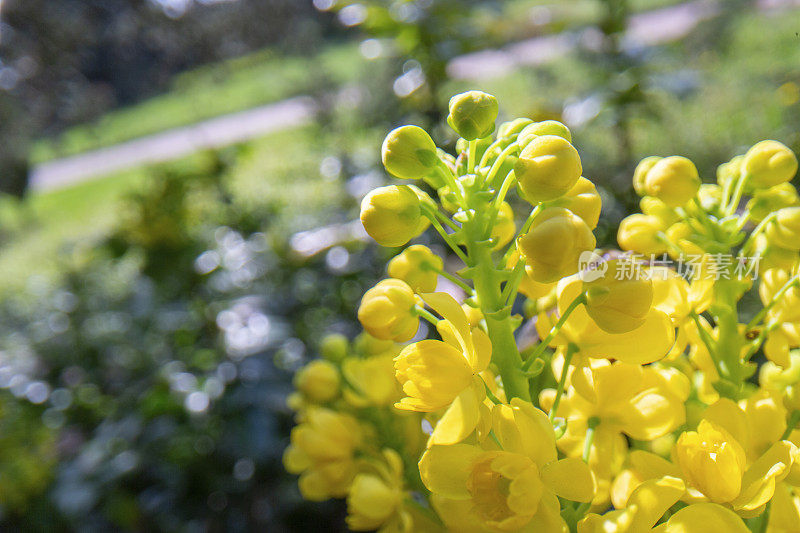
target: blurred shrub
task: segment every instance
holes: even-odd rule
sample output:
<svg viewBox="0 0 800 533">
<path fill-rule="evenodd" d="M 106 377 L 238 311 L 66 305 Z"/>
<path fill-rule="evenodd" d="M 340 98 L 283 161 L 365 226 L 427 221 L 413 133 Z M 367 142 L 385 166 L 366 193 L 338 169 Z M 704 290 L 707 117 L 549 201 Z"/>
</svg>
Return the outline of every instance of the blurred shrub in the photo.
<svg viewBox="0 0 800 533">
<path fill-rule="evenodd" d="M 291 371 L 304 362 L 324 329 L 354 334 L 350 313 L 366 286 L 378 276 L 371 250 L 357 243 L 323 243 L 322 252 L 305 258 L 288 246 L 289 236 L 273 228 L 274 213 L 267 206 L 255 211 L 233 204 L 226 188 L 226 175 L 235 159 L 208 153 L 191 165 L 164 167 L 155 171 L 147 188 L 129 197 L 119 229 L 89 255 L 65 257 L 66 278 L 57 285 L 32 286 L 29 292 L 0 302 L 0 389 L 0 407 L 0 501 L 5 525 L 42 529 L 195 531 L 209 529 L 239 531 L 268 526 L 270 531 L 309 530 L 342 521 L 329 516 L 342 511 L 335 505 L 302 504 L 294 484 L 286 479 L 279 461 L 291 421 L 285 405 Z"/>
</svg>

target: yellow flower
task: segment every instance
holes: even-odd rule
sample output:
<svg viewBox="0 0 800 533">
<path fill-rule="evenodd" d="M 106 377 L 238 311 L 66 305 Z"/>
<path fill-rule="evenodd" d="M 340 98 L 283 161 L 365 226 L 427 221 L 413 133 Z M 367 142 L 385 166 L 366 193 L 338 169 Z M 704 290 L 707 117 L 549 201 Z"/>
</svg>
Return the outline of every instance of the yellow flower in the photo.
<svg viewBox="0 0 800 533">
<path fill-rule="evenodd" d="M 403 280 L 417 293 L 432 292 L 436 289 L 438 278 L 438 272 L 443 269 L 443 260 L 424 245 L 414 245 L 409 247 L 390 261 L 388 265 L 388 273 L 390 277 Z"/>
<path fill-rule="evenodd" d="M 370 531 L 385 528 L 391 528 L 397 531 L 411 531 L 412 517 L 403 510 L 404 491 L 403 486 L 403 465 L 400 456 L 392 450 L 386 448 L 383 452 L 384 462 L 373 461 L 369 465 L 369 471 L 357 473 L 347 496 L 347 508 L 348 514 L 346 521 L 349 528 L 354 531 Z"/>
<path fill-rule="evenodd" d="M 422 233 L 429 225 L 429 220 L 422 215 L 420 198 L 411 187 L 391 185 L 374 189 L 365 196 L 361 203 L 360 219 L 367 233 L 380 245 L 389 247 L 396 246 L 401 246 Z"/>
<path fill-rule="evenodd" d="M 769 188 L 756 191 L 752 198 L 747 204 L 747 210 L 750 215 L 750 219 L 756 222 L 760 222 L 772 212 L 782 208 L 796 206 L 800 205 L 800 198 L 795 187 L 789 183 L 782 183 Z"/>
<path fill-rule="evenodd" d="M 433 503 L 448 528 L 457 531 L 518 531 L 567 532 L 566 525 L 560 515 L 558 496 L 571 501 L 587 502 L 592 499 L 594 484 L 591 473 L 581 459 L 570 458 L 558 460 L 555 445 L 555 433 L 545 414 L 528 403 L 515 398 L 510 405 L 496 405 L 493 412 L 493 429 L 503 450 L 485 450 L 477 446 L 462 444 L 447 446 L 432 446 L 424 453 L 419 463 L 422 481 L 433 494 Z"/>
<path fill-rule="evenodd" d="M 492 229 L 492 233 L 491 237 L 494 242 L 493 250 L 499 250 L 512 240 L 516 232 L 516 225 L 514 219 L 514 212 L 510 205 L 505 201 L 501 204 L 495 224 Z"/>
<path fill-rule="evenodd" d="M 637 213 L 624 218 L 620 223 L 617 235 L 617 239 L 620 246 L 623 250 L 637 252 L 646 255 L 661 255 L 667 251 L 667 245 L 659 238 L 659 234 L 665 229 L 661 220 L 653 216 Z"/>
<path fill-rule="evenodd" d="M 796 156 L 790 149 L 778 141 L 766 140 L 758 143 L 749 149 L 742 162 L 742 170 L 750 176 L 749 181 L 754 187 L 765 188 L 774 186 L 791 180 L 797 171 L 798 163 Z"/>
<path fill-rule="evenodd" d="M 606 262 L 607 270 L 605 274 L 591 281 L 584 282 L 583 289 L 587 296 L 585 306 L 589 315 L 600 328 L 609 333 L 624 333 L 635 329 L 643 325 L 649 313 L 653 300 L 653 284 L 645 272 L 628 275 L 622 272 L 620 265 L 631 261 L 614 259 Z"/>
<path fill-rule="evenodd" d="M 668 206 L 662 201 L 655 197 L 651 196 L 645 196 L 639 201 L 640 208 L 643 214 L 655 217 L 659 219 L 664 227 L 668 227 L 680 220 L 679 216 L 674 209 Z"/>
<path fill-rule="evenodd" d="M 528 201 L 535 204 L 539 202 L 553 200 L 565 194 L 576 184 L 582 173 L 582 169 L 580 157 L 576 149 L 565 138 L 554 135 L 544 135 L 533 138 L 521 152 L 514 167 L 515 174 L 522 192 Z"/>
<path fill-rule="evenodd" d="M 360 442 L 361 434 L 358 422 L 351 416 L 322 408 L 312 408 L 307 411 L 304 422 L 292 429 L 290 439 L 291 443 L 284 452 L 283 462 L 287 471 L 294 474 L 300 474 L 299 487 L 304 498 L 313 501 L 319 501 L 334 497 L 345 497 L 356 471 L 353 455 Z"/>
<path fill-rule="evenodd" d="M 449 102 L 449 114 L 446 122 L 462 137 L 468 141 L 485 138 L 495 130 L 495 121 L 498 115 L 498 103 L 495 97 L 484 92 L 473 90 L 453 96 Z"/>
<path fill-rule="evenodd" d="M 328 361 L 316 359 L 310 362 L 304 367 L 298 371 L 294 378 L 294 385 L 305 397 L 313 402 L 322 403 L 329 401 L 338 396 L 341 379 L 337 367 Z"/>
<path fill-rule="evenodd" d="M 706 420 L 702 420 L 696 432 L 692 431 L 683 433 L 677 442 L 676 449 L 678 462 L 688 483 L 715 503 L 728 503 L 738 496 L 741 490 L 742 477 L 746 466 L 746 456 L 743 448 L 727 431 Z"/>
<path fill-rule="evenodd" d="M 571 387 L 558 406 L 556 416 L 566 419 L 566 433 L 558 442 L 558 448 L 570 457 L 582 457 L 585 448 L 588 428 L 593 427 L 592 443 L 588 462 L 598 481 L 595 503 L 601 504 L 608 499 L 608 488 L 613 478 L 621 469 L 627 450 L 627 442 L 623 434 L 638 440 L 650 441 L 668 434 L 685 422 L 684 403 L 689 395 L 690 385 L 686 377 L 677 372 L 616 362 L 595 361 L 591 364 L 576 365 L 571 375 Z M 544 390 L 540 396 L 540 403 L 545 407 L 552 402 L 553 390 Z"/>
<path fill-rule="evenodd" d="M 584 306 L 578 306 L 567 319 L 560 332 L 554 339 L 550 346 L 565 346 L 571 342 L 579 347 L 579 354 L 584 357 L 615 359 L 632 364 L 647 364 L 663 358 L 671 349 L 675 341 L 675 329 L 668 315 L 659 309 L 651 308 L 643 324 L 637 328 L 626 333 L 614 334 L 605 332 L 591 319 Z M 581 279 L 576 275 L 561 280 L 558 285 L 557 316 L 539 315 L 536 325 L 537 330 L 542 338 L 546 336 L 558 318 L 576 297 L 581 294 L 583 286 Z"/>
<path fill-rule="evenodd" d="M 447 293 L 429 293 L 421 296 L 425 302 L 443 317 L 437 327 L 443 340 L 424 340 L 407 346 L 395 359 L 395 374 L 406 396 L 394 405 L 399 409 L 422 412 L 432 412 L 446 409 L 431 436 L 431 444 L 449 444 L 461 441 L 473 431 L 479 422 L 481 406 L 485 395 L 484 384 L 479 374 L 487 368 L 491 359 L 491 343 L 487 335 L 477 327 L 470 328 L 467 317 L 460 305 Z"/>
<path fill-rule="evenodd" d="M 667 510 L 679 500 L 685 491 L 685 486 L 681 480 L 670 476 L 666 476 L 640 484 L 630 496 L 627 507 L 608 512 L 602 515 L 591 513 L 578 523 L 578 533 L 705 533 L 709 531 L 721 531 L 735 533 L 746 533 L 750 531 L 736 514 L 721 506 L 711 503 L 696 503 L 680 509 L 661 525 L 655 526 Z"/>
<path fill-rule="evenodd" d="M 785 249 L 797 251 L 800 250 L 800 207 L 786 207 L 776 211 L 775 219 L 768 224 L 765 233 L 769 243 Z"/>
<path fill-rule="evenodd" d="M 646 196 L 647 194 L 645 187 L 645 179 L 648 172 L 652 169 L 654 165 L 662 159 L 662 157 L 656 156 L 650 156 L 641 160 L 634 171 L 633 180 L 633 186 L 636 193 L 640 196 Z"/>
<path fill-rule="evenodd" d="M 631 478 L 650 479 L 667 475 L 683 477 L 687 485 L 687 492 L 683 499 L 689 503 L 710 501 L 725 506 L 745 518 L 759 516 L 775 493 L 776 488 L 791 472 L 799 450 L 788 440 L 779 440 L 785 426 L 785 418 L 778 423 L 774 414 L 779 407 L 767 395 L 757 396 L 745 402 L 744 409 L 728 399 L 721 399 L 707 409 L 696 431 L 687 431 L 680 436 L 675 447 L 676 466 L 649 452 L 635 451 L 629 457 L 634 474 Z"/>
<path fill-rule="evenodd" d="M 572 141 L 571 133 L 567 126 L 560 122 L 553 120 L 546 120 L 544 121 L 531 123 L 526 125 L 520 132 L 518 136 L 518 142 L 521 146 L 525 146 L 536 137 L 547 135 L 553 135 L 561 137 L 570 142 Z"/>
<path fill-rule="evenodd" d="M 419 318 L 415 311 L 417 299 L 412 289 L 405 282 L 395 279 L 387 279 L 380 282 L 365 293 L 358 311 L 358 318 L 362 325 L 370 334 L 379 339 L 401 342 L 411 339 L 417 331 L 419 326 Z"/>
<path fill-rule="evenodd" d="M 331 361 L 336 362 L 343 360 L 347 355 L 350 349 L 350 344 L 347 337 L 341 334 L 328 334 L 320 341 L 320 355 L 324 358 Z"/>
<path fill-rule="evenodd" d="M 579 259 L 582 253 L 594 249 L 596 242 L 594 235 L 584 221 L 567 209 L 559 207 L 548 207 L 538 214 L 528 232 L 517 239 L 518 247 L 527 264 L 532 268 L 531 277 L 539 283 L 551 283 L 577 272 L 579 265 Z"/>
<path fill-rule="evenodd" d="M 737 179 L 740 175 L 743 159 L 744 161 L 744 155 L 739 155 L 734 157 L 729 161 L 718 166 L 716 174 L 718 186 L 731 186 L 731 182 Z"/>
<path fill-rule="evenodd" d="M 351 387 L 344 390 L 344 398 L 352 405 L 359 407 L 370 406 L 390 406 L 400 398 L 401 392 L 394 373 L 394 356 L 391 352 L 366 358 L 347 358 L 343 364 L 343 374 Z"/>
<path fill-rule="evenodd" d="M 562 197 L 555 202 L 555 205 L 567 208 L 573 213 L 583 219 L 590 229 L 595 229 L 599 221 L 602 205 L 602 200 L 593 183 L 584 177 L 580 177 L 576 184 Z"/>
<path fill-rule="evenodd" d="M 401 179 L 416 179 L 421 178 L 431 173 L 439 162 L 437 155 L 437 149 L 434 142 L 425 130 L 417 126 L 407 125 L 392 130 L 385 139 L 382 146 L 382 162 L 389 173 Z"/>
<path fill-rule="evenodd" d="M 689 159 L 679 156 L 671 156 L 659 160 L 647 171 L 644 181 L 645 189 L 648 195 L 656 197 L 670 207 L 681 207 L 697 195 L 701 182 L 696 167 Z"/>
</svg>

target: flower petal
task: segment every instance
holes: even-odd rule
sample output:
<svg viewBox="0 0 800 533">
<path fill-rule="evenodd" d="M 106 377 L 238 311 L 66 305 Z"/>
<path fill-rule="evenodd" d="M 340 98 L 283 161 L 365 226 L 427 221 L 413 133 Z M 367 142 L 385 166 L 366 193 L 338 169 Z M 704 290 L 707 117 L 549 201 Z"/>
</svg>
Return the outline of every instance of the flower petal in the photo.
<svg viewBox="0 0 800 533">
<path fill-rule="evenodd" d="M 710 531 L 718 531 L 728 533 L 746 533 L 750 531 L 739 517 L 732 511 L 720 505 L 711 503 L 698 503 L 687 506 L 676 513 L 666 522 L 663 533 L 706 533 Z"/>
<path fill-rule="evenodd" d="M 480 408 L 482 399 L 476 391 L 473 385 L 462 392 L 447 409 L 437 424 L 431 436 L 429 444 L 433 445 L 437 444 L 444 445 L 455 444 L 462 441 L 474 431 L 480 420 Z"/>
<path fill-rule="evenodd" d="M 471 473 L 474 463 L 484 452 L 475 446 L 464 444 L 455 444 L 453 445 L 435 445 L 427 449 L 422 456 L 418 465 L 422 481 L 431 492 L 453 499 L 466 499 L 470 497 L 467 487 L 467 481 Z"/>
<path fill-rule="evenodd" d="M 587 464 L 579 458 L 566 458 L 544 465 L 541 470 L 541 478 L 545 485 L 557 495 L 570 501 L 583 502 L 590 502 L 594 498 L 595 486 L 593 475 Z"/>
</svg>

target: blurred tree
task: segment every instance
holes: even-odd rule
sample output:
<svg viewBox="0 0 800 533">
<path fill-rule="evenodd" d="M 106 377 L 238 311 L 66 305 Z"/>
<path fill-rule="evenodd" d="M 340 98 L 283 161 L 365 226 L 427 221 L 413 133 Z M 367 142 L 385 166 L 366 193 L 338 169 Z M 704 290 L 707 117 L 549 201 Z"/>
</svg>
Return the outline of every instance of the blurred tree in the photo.
<svg viewBox="0 0 800 533">
<path fill-rule="evenodd" d="M 0 148 L 0 190 L 20 195 L 26 182 L 28 145 L 33 137 L 54 134 L 71 125 L 96 119 L 113 107 L 138 101 L 161 91 L 175 74 L 190 67 L 271 46 L 278 46 L 285 51 L 299 52 L 311 49 L 323 34 L 333 30 L 326 17 L 318 17 L 310 3 L 288 0 L 240 0 L 232 1 L 154 0 L 4 0 L 2 4 L 0 32 L 0 133 L 5 141 Z"/>
<path fill-rule="evenodd" d="M 447 78 L 446 68 L 449 61 L 454 57 L 495 44 L 490 41 L 485 30 L 486 22 L 492 19 L 491 14 L 499 12 L 501 2 L 494 0 L 319 0 L 314 3 L 321 9 L 336 12 L 341 23 L 347 27 L 360 27 L 368 37 L 385 40 L 387 44 L 400 54 L 400 63 L 393 84 L 394 92 L 400 99 L 405 99 L 426 117 L 431 125 L 438 124 L 442 119 L 441 110 L 447 107 L 438 99 L 442 96 L 439 90 Z M 380 49 L 380 42 L 374 41 L 366 45 L 366 53 L 371 54 L 371 48 Z"/>
</svg>

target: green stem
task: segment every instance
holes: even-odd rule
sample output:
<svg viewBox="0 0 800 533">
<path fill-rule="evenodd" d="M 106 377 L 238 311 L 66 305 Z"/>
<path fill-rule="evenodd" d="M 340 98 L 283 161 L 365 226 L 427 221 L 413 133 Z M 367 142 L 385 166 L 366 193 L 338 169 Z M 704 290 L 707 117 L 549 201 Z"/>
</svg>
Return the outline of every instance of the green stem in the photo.
<svg viewBox="0 0 800 533">
<path fill-rule="evenodd" d="M 547 336 L 541 340 L 529 357 L 522 366 L 523 371 L 527 371 L 533 361 L 540 357 L 546 348 L 561 329 L 572 312 L 580 305 L 585 303 L 587 298 L 585 293 L 582 293 L 572 301 L 557 322 L 551 329 Z"/>
<path fill-rule="evenodd" d="M 474 140 L 469 141 L 468 148 L 468 173 L 470 174 L 474 173 L 477 145 L 477 139 L 472 139 Z"/>
<path fill-rule="evenodd" d="M 554 401 L 549 414 L 549 418 L 551 422 L 553 421 L 565 389 L 566 381 L 569 369 L 573 356 L 578 350 L 577 345 L 570 343 L 567 348 L 560 378 Z"/>
<path fill-rule="evenodd" d="M 797 426 L 800 421 L 800 411 L 793 411 L 788 421 L 786 430 L 785 430 L 780 439 L 780 440 L 784 440 L 788 439 L 791 434 Z"/>
<path fill-rule="evenodd" d="M 455 254 L 466 264 L 470 265 L 469 259 L 467 256 L 453 240 L 450 234 L 448 234 L 434 214 L 430 213 L 429 208 L 423 204 L 423 212 L 437 231 Z"/>
<path fill-rule="evenodd" d="M 590 417 L 587 421 L 587 431 L 584 443 L 584 447 L 583 451 L 582 458 L 584 462 L 588 463 L 595 434 L 595 430 L 600 422 L 599 418 L 595 417 Z"/>
<path fill-rule="evenodd" d="M 422 307 L 418 305 L 414 307 L 414 312 L 419 316 L 425 319 L 429 322 L 434 326 L 438 325 L 439 320 L 437 317 Z"/>
<path fill-rule="evenodd" d="M 732 215 L 736 210 L 741 200 L 746 182 L 750 179 L 750 174 L 743 173 L 739 176 L 730 205 L 727 206 L 726 213 L 728 215 Z"/>
<path fill-rule="evenodd" d="M 489 186 L 493 186 L 493 182 L 496 175 L 499 171 L 508 156 L 518 149 L 517 143 L 513 143 L 507 147 L 498 155 L 493 164 L 487 176 L 485 181 Z"/>
<path fill-rule="evenodd" d="M 436 269 L 437 273 L 446 279 L 450 281 L 458 286 L 462 289 L 468 294 L 472 294 L 474 289 L 464 281 L 456 276 L 444 270 Z"/>
<path fill-rule="evenodd" d="M 749 248 L 753 246 L 757 237 L 776 216 L 775 211 L 763 219 L 754 229 L 750 234 L 747 240 L 742 247 L 739 254 L 741 256 L 746 256 L 747 252 L 749 252 Z"/>
<path fill-rule="evenodd" d="M 487 396 L 494 404 L 499 405 L 503 403 L 495 396 L 483 378 L 481 378 L 485 387 L 485 391 Z"/>
<path fill-rule="evenodd" d="M 718 373 L 722 374 L 722 370 L 719 363 L 719 359 L 716 353 L 716 348 L 714 340 L 702 324 L 700 317 L 695 311 L 691 311 L 690 315 L 697 327 L 699 336 L 709 352 L 709 354 L 717 369 Z"/>
<path fill-rule="evenodd" d="M 506 284 L 503 291 L 505 301 L 507 306 L 511 306 L 514 303 L 519 290 L 520 283 L 525 275 L 525 262 L 520 259 L 512 272 L 511 277 Z"/>
<path fill-rule="evenodd" d="M 498 367 L 508 400 L 518 397 L 529 402 L 530 396 L 528 380 L 520 369 L 522 360 L 514 335 L 513 322 L 509 319 L 504 301 L 501 296 L 500 277 L 492 256 L 491 244 L 479 239 L 483 224 L 482 217 L 478 216 L 468 220 L 464 225 L 467 237 L 467 246 L 475 266 L 472 273 L 476 296 L 485 320 L 488 334 L 492 342 L 492 360 Z"/>
<path fill-rule="evenodd" d="M 453 192 L 456 195 L 457 201 L 460 207 L 465 207 L 466 203 L 465 199 L 464 192 L 455 177 L 445 163 L 440 161 L 440 163 L 437 167 L 437 170 L 444 179 L 448 186 Z"/>
<path fill-rule="evenodd" d="M 757 326 L 774 306 L 782 301 L 784 295 L 795 286 L 800 285 L 800 273 L 799 275 L 794 276 L 787 281 L 771 299 L 769 303 L 764 306 L 753 318 L 747 325 L 746 329 L 749 330 Z"/>
</svg>

